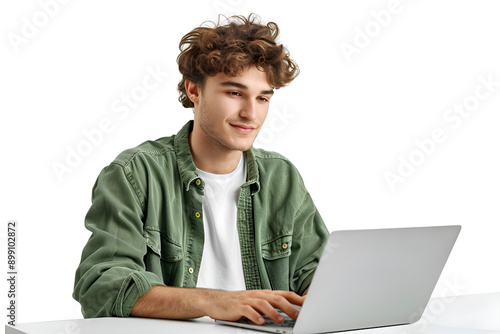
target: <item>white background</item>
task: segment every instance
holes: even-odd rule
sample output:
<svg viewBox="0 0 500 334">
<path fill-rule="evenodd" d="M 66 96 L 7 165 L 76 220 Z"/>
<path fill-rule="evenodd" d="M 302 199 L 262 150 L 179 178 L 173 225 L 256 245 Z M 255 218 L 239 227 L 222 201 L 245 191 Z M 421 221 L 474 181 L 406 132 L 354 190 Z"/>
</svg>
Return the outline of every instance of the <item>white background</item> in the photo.
<svg viewBox="0 0 500 334">
<path fill-rule="evenodd" d="M 245 1 L 241 0 L 175 1 L 69 1 L 54 8 L 55 0 L 3 1 L 0 6 L 1 38 L 0 46 L 1 176 L 0 214 L 3 268 L 6 268 L 6 226 L 9 219 L 18 219 L 18 323 L 82 317 L 78 303 L 71 298 L 75 273 L 83 247 L 90 234 L 82 224 L 90 203 L 92 186 L 100 170 L 121 151 L 149 139 L 175 134 L 193 113 L 178 103 L 176 85 L 180 78 L 176 66 L 179 38 L 206 20 L 217 20 L 217 13 L 238 14 L 258 13 L 264 21 L 276 20 L 281 30 L 280 38 L 300 67 L 301 75 L 288 87 L 278 90 L 274 96 L 265 137 L 258 138 L 258 145 L 285 154 L 298 168 L 329 230 L 451 224 L 459 224 L 464 227 L 433 295 L 479 293 L 500 291 L 499 244 L 500 162 L 498 146 L 500 142 L 500 78 L 499 3 L 493 0 L 455 1 L 401 0 L 389 18 L 382 13 L 392 6 L 390 0 L 364 1 Z M 114 112 L 124 94 L 138 93 L 149 68 L 169 73 L 126 115 Z M 58 180 L 53 163 L 65 164 L 70 150 L 87 148 L 86 155 Z M 398 172 L 402 158 L 419 164 L 391 189 L 384 174 Z M 466 102 L 474 109 L 461 123 L 444 121 L 448 109 Z M 86 148 L 84 131 L 91 132 L 106 118 L 112 125 L 107 134 Z M 446 139 L 423 155 L 415 142 L 430 139 L 434 130 L 440 128 Z M 359 46 L 349 58 L 342 52 L 341 45 Z M 481 85 L 480 77 L 497 83 L 489 91 Z M 7 286 L 4 279 L 0 291 L 6 305 Z M 473 100 L 477 88 L 484 98 Z M 369 37 L 359 32 L 368 29 Z"/>
</svg>

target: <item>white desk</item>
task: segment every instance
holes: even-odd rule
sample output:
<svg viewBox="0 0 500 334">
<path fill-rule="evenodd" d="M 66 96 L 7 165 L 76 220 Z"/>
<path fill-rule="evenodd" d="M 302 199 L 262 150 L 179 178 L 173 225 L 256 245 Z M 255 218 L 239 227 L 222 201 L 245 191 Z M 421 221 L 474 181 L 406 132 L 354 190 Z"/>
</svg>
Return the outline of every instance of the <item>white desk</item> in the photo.
<svg viewBox="0 0 500 334">
<path fill-rule="evenodd" d="M 345 332 L 351 334 L 420 334 L 424 333 L 437 334 L 500 334 L 500 292 L 494 293 L 460 296 L 456 297 L 431 299 L 421 319 L 417 322 L 411 325 Z M 6 334 L 40 334 L 44 333 L 57 334 L 107 334 L 111 333 L 130 334 L 145 333 L 149 334 L 182 333 L 236 333 L 240 334 L 247 333 L 260 333 L 255 331 L 216 324 L 211 319 L 207 318 L 185 321 L 181 321 L 135 318 L 95 318 L 19 324 L 15 327 L 6 324 Z"/>
</svg>

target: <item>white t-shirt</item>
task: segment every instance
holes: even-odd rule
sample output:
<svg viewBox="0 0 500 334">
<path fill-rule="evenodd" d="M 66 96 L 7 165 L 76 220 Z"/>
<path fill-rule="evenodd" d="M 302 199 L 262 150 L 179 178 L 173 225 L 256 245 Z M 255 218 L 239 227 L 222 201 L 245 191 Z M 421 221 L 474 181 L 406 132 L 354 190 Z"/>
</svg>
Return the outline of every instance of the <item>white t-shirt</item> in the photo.
<svg viewBox="0 0 500 334">
<path fill-rule="evenodd" d="M 239 239 L 237 227 L 237 205 L 242 184 L 246 183 L 246 164 L 243 155 L 235 171 L 228 174 L 213 174 L 197 169 L 198 174 L 204 182 L 203 218 L 205 239 L 200 269 L 196 287 L 233 291 L 246 289 L 243 272 Z"/>
</svg>

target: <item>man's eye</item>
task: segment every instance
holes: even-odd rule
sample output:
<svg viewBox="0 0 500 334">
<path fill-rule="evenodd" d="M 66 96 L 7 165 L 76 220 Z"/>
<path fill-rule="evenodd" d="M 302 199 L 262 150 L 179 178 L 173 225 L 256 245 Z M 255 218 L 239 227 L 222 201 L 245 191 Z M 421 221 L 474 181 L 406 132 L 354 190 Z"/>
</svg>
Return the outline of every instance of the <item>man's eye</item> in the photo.
<svg viewBox="0 0 500 334">
<path fill-rule="evenodd" d="M 263 102 L 267 102 L 270 100 L 268 98 L 264 97 L 259 97 L 259 101 Z"/>
<path fill-rule="evenodd" d="M 228 92 L 229 95 L 234 96 L 240 96 L 240 93 L 238 92 Z"/>
</svg>

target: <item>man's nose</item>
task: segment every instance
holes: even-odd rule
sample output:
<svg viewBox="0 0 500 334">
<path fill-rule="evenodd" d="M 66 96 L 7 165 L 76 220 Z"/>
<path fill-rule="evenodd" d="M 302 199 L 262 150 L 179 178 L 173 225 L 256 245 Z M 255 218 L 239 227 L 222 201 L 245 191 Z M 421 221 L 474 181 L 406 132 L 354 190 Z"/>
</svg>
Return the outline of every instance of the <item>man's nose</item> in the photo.
<svg viewBox="0 0 500 334">
<path fill-rule="evenodd" d="M 254 99 L 246 99 L 242 104 L 240 114 L 241 116 L 250 120 L 255 120 L 256 118 L 256 100 Z"/>
</svg>

